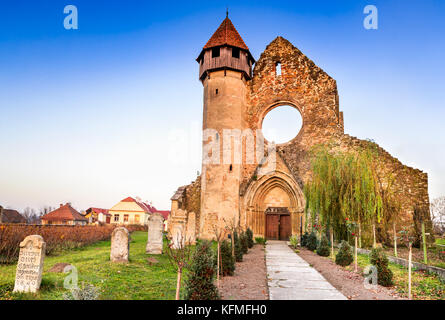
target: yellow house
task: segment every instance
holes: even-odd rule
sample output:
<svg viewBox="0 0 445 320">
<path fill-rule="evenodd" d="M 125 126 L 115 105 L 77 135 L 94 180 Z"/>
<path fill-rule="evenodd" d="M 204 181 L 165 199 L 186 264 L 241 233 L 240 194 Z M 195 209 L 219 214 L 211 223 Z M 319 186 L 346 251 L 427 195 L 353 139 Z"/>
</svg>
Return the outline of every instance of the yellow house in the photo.
<svg viewBox="0 0 445 320">
<path fill-rule="evenodd" d="M 124 199 L 115 205 L 108 211 L 111 216 L 111 224 L 139 224 L 143 225 L 147 223 L 147 220 L 149 216 L 153 211 L 150 205 L 146 204 L 131 197 L 127 197 L 129 198 Z"/>
</svg>

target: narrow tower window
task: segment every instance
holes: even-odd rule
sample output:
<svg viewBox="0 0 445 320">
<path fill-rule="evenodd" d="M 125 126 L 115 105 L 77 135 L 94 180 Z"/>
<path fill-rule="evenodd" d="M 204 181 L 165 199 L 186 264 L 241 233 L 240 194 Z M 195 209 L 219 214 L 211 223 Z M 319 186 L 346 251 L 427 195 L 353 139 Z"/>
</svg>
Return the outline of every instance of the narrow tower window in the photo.
<svg viewBox="0 0 445 320">
<path fill-rule="evenodd" d="M 233 168 L 233 167 L 232 163 L 229 168 L 229 171 L 232 172 Z"/>
<path fill-rule="evenodd" d="M 220 90 L 216 89 L 216 95 L 218 95 L 219 91 Z"/>
<path fill-rule="evenodd" d="M 282 63 L 278 62 L 276 64 L 276 76 L 281 76 L 281 64 Z"/>
<path fill-rule="evenodd" d="M 212 58 L 215 58 L 220 56 L 220 49 L 218 46 L 217 48 L 213 48 L 212 51 Z"/>
<path fill-rule="evenodd" d="M 239 60 L 240 56 L 240 49 L 238 48 L 232 48 L 232 57 L 234 58 L 238 58 Z"/>
</svg>

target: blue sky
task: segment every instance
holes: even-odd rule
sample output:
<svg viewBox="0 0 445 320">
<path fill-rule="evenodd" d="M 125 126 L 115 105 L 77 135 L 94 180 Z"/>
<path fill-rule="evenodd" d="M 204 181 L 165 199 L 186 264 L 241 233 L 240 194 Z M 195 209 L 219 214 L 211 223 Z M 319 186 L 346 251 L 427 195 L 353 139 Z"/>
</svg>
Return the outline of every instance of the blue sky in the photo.
<svg viewBox="0 0 445 320">
<path fill-rule="evenodd" d="M 70 202 L 79 210 L 94 206 L 108 208 L 127 196 L 139 196 L 164 209 L 170 208 L 169 199 L 178 186 L 190 183 L 200 169 L 200 129 L 202 121 L 202 86 L 197 78 L 198 66 L 195 60 L 203 46 L 225 17 L 226 5 L 230 10 L 230 18 L 256 58 L 277 35 L 284 36 L 337 81 L 346 133 L 362 138 L 371 138 L 404 163 L 428 172 L 431 198 L 445 194 L 445 107 L 444 19 L 445 1 L 435 1 L 265 1 L 200 1 L 188 2 L 39 0 L 35 1 L 10 0 L 0 3 L 0 151 L 0 204 L 19 209 Z M 363 29 L 363 7 L 374 4 L 379 10 L 379 30 Z M 79 30 L 65 30 L 63 8 L 69 4 L 76 5 L 79 11 Z M 292 123 L 283 125 L 286 115 L 276 121 L 283 129 L 292 130 Z"/>
</svg>

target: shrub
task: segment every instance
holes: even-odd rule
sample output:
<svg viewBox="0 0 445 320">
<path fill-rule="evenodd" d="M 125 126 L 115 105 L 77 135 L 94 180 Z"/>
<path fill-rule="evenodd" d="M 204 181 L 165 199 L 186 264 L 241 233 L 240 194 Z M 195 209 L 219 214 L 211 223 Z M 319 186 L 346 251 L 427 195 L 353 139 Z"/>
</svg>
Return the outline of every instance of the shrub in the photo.
<svg viewBox="0 0 445 320">
<path fill-rule="evenodd" d="M 252 248 L 254 244 L 253 235 L 253 233 L 251 229 L 249 227 L 246 231 L 246 233 L 248 240 L 248 248 Z"/>
<path fill-rule="evenodd" d="M 241 246 L 244 255 L 248 253 L 248 237 L 246 233 L 244 232 L 242 232 L 240 236 Z"/>
<path fill-rule="evenodd" d="M 307 250 L 308 249 L 312 251 L 316 250 L 317 246 L 317 240 L 316 236 L 314 232 L 312 232 L 308 237 L 306 243 Z"/>
<path fill-rule="evenodd" d="M 317 248 L 317 254 L 321 256 L 327 257 L 330 255 L 330 251 L 328 239 L 327 239 L 326 235 L 323 234 L 319 244 Z"/>
<path fill-rule="evenodd" d="M 292 235 L 294 236 L 291 236 L 289 240 L 292 247 L 296 248 L 298 245 L 298 239 L 296 235 Z"/>
<path fill-rule="evenodd" d="M 56 253 L 61 250 L 78 248 L 87 245 L 104 240 L 109 240 L 115 227 L 110 225 L 102 226 L 74 226 L 34 225 L 0 225 L 0 264 L 5 263 L 13 263 L 18 259 L 20 242 L 27 236 L 35 234 L 43 237 L 46 244 L 46 255 L 51 255 Z M 136 227 L 128 226 L 127 228 L 131 232 L 136 230 Z M 143 228 L 143 226 L 138 227 Z"/>
<path fill-rule="evenodd" d="M 303 247 L 306 247 L 307 243 L 307 240 L 309 236 L 308 232 L 306 232 L 302 235 L 301 239 L 301 243 L 299 244 Z"/>
<path fill-rule="evenodd" d="M 370 255 L 370 263 L 377 268 L 377 280 L 379 285 L 385 286 L 389 286 L 393 285 L 393 275 L 392 271 L 388 267 L 388 259 L 385 253 L 382 248 L 372 248 Z"/>
<path fill-rule="evenodd" d="M 233 256 L 232 255 L 232 251 L 230 242 L 226 240 L 221 242 L 220 247 L 221 262 L 220 271 L 220 275 L 225 276 L 231 276 L 234 274 L 235 268 L 235 260 Z M 215 266 L 216 264 L 217 255 L 215 255 Z"/>
<path fill-rule="evenodd" d="M 242 262 L 244 253 L 242 248 L 242 244 L 240 238 L 237 233 L 238 232 L 234 232 L 234 242 L 235 248 L 234 253 L 235 251 L 235 261 L 238 262 Z"/>
<path fill-rule="evenodd" d="M 342 241 L 338 252 L 335 259 L 336 264 L 340 265 L 341 266 L 346 266 L 350 265 L 353 261 L 354 260 L 351 246 L 345 241 Z"/>
<path fill-rule="evenodd" d="M 216 300 L 220 298 L 216 287 L 213 282 L 216 271 L 213 254 L 211 247 L 211 243 L 208 241 L 202 241 L 197 245 L 195 250 L 185 286 L 184 298 L 187 300 Z"/>
<path fill-rule="evenodd" d="M 257 237 L 256 236 L 255 241 L 257 244 L 265 245 L 267 241 L 265 238 L 261 237 Z"/>
</svg>

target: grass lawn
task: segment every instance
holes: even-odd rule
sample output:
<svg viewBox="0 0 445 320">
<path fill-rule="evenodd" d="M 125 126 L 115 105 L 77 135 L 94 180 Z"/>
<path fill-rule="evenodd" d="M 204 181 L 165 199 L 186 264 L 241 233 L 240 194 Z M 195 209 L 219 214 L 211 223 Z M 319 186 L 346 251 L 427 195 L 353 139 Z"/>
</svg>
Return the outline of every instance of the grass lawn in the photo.
<svg viewBox="0 0 445 320">
<path fill-rule="evenodd" d="M 436 244 L 443 245 L 445 245 L 445 238 L 436 238 Z"/>
<path fill-rule="evenodd" d="M 419 270 L 420 271 L 412 272 L 412 289 L 413 299 L 424 300 L 445 300 L 445 280 L 443 280 L 434 274 L 429 274 Z M 394 287 L 402 297 L 408 297 L 408 268 L 389 262 L 389 267 L 393 274 Z M 358 265 L 362 268 L 364 268 L 370 264 L 368 255 L 358 254 Z M 352 264 L 346 268 L 353 271 L 354 265 Z"/>
<path fill-rule="evenodd" d="M 16 265 L 0 266 L 0 299 L 17 299 L 21 298 L 30 299 L 52 300 L 63 299 L 63 294 L 69 292 L 63 288 L 64 279 L 68 274 L 47 272 L 57 263 L 68 263 L 73 265 L 78 269 L 79 285 L 83 282 L 91 284 L 99 288 L 100 299 L 109 300 L 162 300 L 175 298 L 176 282 L 176 272 L 169 262 L 167 255 L 147 255 L 145 251 L 147 232 L 135 232 L 131 234 L 132 240 L 130 247 L 130 260 L 128 264 L 114 264 L 109 261 L 110 251 L 110 241 L 104 241 L 78 249 L 63 252 L 57 256 L 46 256 L 45 261 L 41 289 L 37 295 L 20 295 L 12 294 L 15 279 Z M 160 263 L 151 265 L 147 262 L 148 257 L 155 257 Z"/>
</svg>

